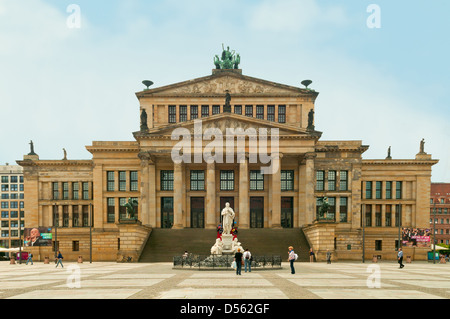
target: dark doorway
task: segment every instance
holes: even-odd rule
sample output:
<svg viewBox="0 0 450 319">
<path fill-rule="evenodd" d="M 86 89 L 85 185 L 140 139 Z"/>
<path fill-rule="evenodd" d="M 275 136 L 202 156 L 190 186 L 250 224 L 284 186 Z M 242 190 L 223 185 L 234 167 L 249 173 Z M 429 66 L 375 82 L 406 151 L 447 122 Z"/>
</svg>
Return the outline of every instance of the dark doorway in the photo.
<svg viewBox="0 0 450 319">
<path fill-rule="evenodd" d="M 204 198 L 202 197 L 191 197 L 191 228 L 204 228 Z"/>
<path fill-rule="evenodd" d="M 253 228 L 264 228 L 264 197 L 250 197 L 250 227 Z"/>
<path fill-rule="evenodd" d="M 293 197 L 282 197 L 281 200 L 281 226 L 284 228 L 293 228 Z"/>
<path fill-rule="evenodd" d="M 173 197 L 162 197 L 161 200 L 161 228 L 172 228 L 174 219 L 173 208 Z"/>
</svg>

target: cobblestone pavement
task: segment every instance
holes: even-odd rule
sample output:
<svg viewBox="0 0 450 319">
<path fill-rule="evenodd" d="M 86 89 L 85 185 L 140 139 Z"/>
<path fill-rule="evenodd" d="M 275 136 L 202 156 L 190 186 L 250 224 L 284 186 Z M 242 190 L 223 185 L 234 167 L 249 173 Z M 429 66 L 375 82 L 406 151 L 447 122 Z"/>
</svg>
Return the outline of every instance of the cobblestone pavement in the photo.
<svg viewBox="0 0 450 319">
<path fill-rule="evenodd" d="M 288 263 L 283 263 L 283 268 L 275 270 L 257 270 L 237 276 L 234 271 L 213 271 L 178 269 L 173 269 L 170 263 L 139 264 L 129 263 L 65 263 L 63 268 L 55 268 L 55 264 L 34 263 L 34 265 L 11 265 L 7 262 L 0 262 L 0 299 L 29 299 L 98 299 L 243 299 L 356 299 L 398 298 L 413 299 L 433 299 L 450 298 L 450 264 L 435 264 L 424 262 L 407 263 L 403 269 L 398 269 L 398 264 L 386 262 L 374 264 L 370 263 L 350 263 L 340 262 L 329 265 L 325 263 L 295 263 L 296 275 L 291 275 Z"/>
</svg>

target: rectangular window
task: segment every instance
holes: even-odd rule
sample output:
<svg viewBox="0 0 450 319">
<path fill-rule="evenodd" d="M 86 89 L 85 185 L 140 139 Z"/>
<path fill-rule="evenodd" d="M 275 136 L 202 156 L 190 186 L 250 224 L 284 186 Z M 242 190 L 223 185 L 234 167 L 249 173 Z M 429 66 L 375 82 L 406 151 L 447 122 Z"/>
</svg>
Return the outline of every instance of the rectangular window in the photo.
<svg viewBox="0 0 450 319">
<path fill-rule="evenodd" d="M 397 181 L 396 184 L 396 199 L 402 199 L 402 183 L 401 181 Z"/>
<path fill-rule="evenodd" d="M 18 232 L 18 230 L 11 230 L 11 237 L 19 237 Z"/>
<path fill-rule="evenodd" d="M 282 170 L 281 173 L 281 191 L 293 191 L 294 189 L 294 171 L 292 170 Z"/>
<path fill-rule="evenodd" d="M 278 108 L 278 122 L 281 123 L 286 123 L 286 106 L 284 105 L 279 105 Z"/>
<path fill-rule="evenodd" d="M 180 122 L 184 122 L 187 121 L 187 105 L 180 105 L 179 108 L 179 120 Z"/>
<path fill-rule="evenodd" d="M 118 176 L 119 174 L 119 191 L 126 191 L 126 172 L 124 171 L 119 171 Z"/>
<path fill-rule="evenodd" d="M 176 123 L 176 105 L 169 105 L 168 111 L 169 119 L 168 118 L 169 122 L 170 123 Z"/>
<path fill-rule="evenodd" d="M 375 186 L 376 184 L 375 191 L 376 199 L 381 199 L 382 197 L 382 182 L 380 181 L 376 181 Z"/>
<path fill-rule="evenodd" d="M 220 114 L 220 105 L 213 105 L 212 108 L 212 115 Z"/>
<path fill-rule="evenodd" d="M 107 223 L 114 223 L 115 221 L 115 198 L 107 198 Z"/>
<path fill-rule="evenodd" d="M 347 191 L 348 189 L 348 171 L 340 171 L 340 177 L 339 190 L 342 191 Z"/>
<path fill-rule="evenodd" d="M 1 194 L 1 199 L 9 199 L 9 194 Z"/>
<path fill-rule="evenodd" d="M 79 227 L 80 225 L 79 210 L 79 206 L 77 205 L 73 205 L 72 208 L 73 221 L 72 222 L 73 227 Z"/>
<path fill-rule="evenodd" d="M 367 181 L 366 184 L 366 199 L 372 199 L 372 183 L 371 181 Z"/>
<path fill-rule="evenodd" d="M 316 190 L 319 191 L 323 191 L 324 189 L 324 171 L 320 170 L 316 171 Z"/>
<path fill-rule="evenodd" d="M 2 221 L 1 223 L 1 227 L 4 228 L 9 228 L 9 221 Z"/>
<path fill-rule="evenodd" d="M 386 199 L 392 199 L 392 182 L 390 181 L 385 182 L 386 184 Z"/>
<path fill-rule="evenodd" d="M 382 240 L 375 240 L 375 250 L 378 251 L 382 251 Z"/>
<path fill-rule="evenodd" d="M 54 200 L 58 200 L 59 199 L 59 195 L 58 182 L 53 182 L 52 185 L 53 198 Z"/>
<path fill-rule="evenodd" d="M 63 200 L 68 200 L 69 198 L 69 186 L 68 182 L 64 182 L 62 183 L 63 191 Z"/>
<path fill-rule="evenodd" d="M 9 208 L 9 202 L 1 202 L 1 207 L 2 209 L 6 209 Z"/>
<path fill-rule="evenodd" d="M 340 222 L 347 222 L 348 206 L 348 198 L 346 197 L 341 197 L 340 200 Z"/>
<path fill-rule="evenodd" d="M 11 180 L 10 183 L 17 183 L 18 181 L 18 180 L 17 176 L 11 176 Z"/>
<path fill-rule="evenodd" d="M 328 197 L 329 210 L 328 211 L 326 218 L 328 219 L 335 220 L 336 204 L 336 198 L 334 197 Z"/>
<path fill-rule="evenodd" d="M 377 227 L 381 227 L 382 225 L 382 220 L 381 209 L 381 205 L 376 205 L 375 208 L 375 226 Z"/>
<path fill-rule="evenodd" d="M 10 200 L 11 199 L 18 199 L 18 195 L 16 194 L 11 194 Z M 10 194 L 3 194 L 8 196 Z M 8 199 L 7 197 L 6 199 Z"/>
<path fill-rule="evenodd" d="M 264 119 L 264 105 L 257 105 L 256 108 L 256 118 L 259 119 Z"/>
<path fill-rule="evenodd" d="M 73 241 L 72 244 L 72 251 L 79 251 L 79 241 Z"/>
<path fill-rule="evenodd" d="M 130 174 L 130 191 L 138 191 L 138 172 L 136 171 L 131 171 Z"/>
<path fill-rule="evenodd" d="M 115 175 L 114 171 L 108 171 L 107 174 L 107 191 L 115 191 Z"/>
<path fill-rule="evenodd" d="M 89 227 L 89 206 L 87 205 L 83 205 L 82 208 L 82 217 L 83 227 Z"/>
<path fill-rule="evenodd" d="M 7 184 L 3 184 L 1 185 L 1 189 L 4 193 L 5 192 L 9 191 L 9 185 Z"/>
<path fill-rule="evenodd" d="M 7 176 L 2 176 L 1 179 L 1 183 L 9 183 L 9 177 Z"/>
<path fill-rule="evenodd" d="M 235 105 L 234 108 L 234 113 L 237 114 L 242 115 L 242 105 Z"/>
<path fill-rule="evenodd" d="M 336 189 L 336 171 L 328 171 L 328 190 L 331 191 L 335 191 Z"/>
<path fill-rule="evenodd" d="M 232 170 L 224 170 L 220 171 L 220 190 L 225 191 L 229 191 L 234 190 L 234 171 Z"/>
<path fill-rule="evenodd" d="M 201 117 L 208 117 L 209 115 L 209 105 L 202 105 L 201 108 Z"/>
<path fill-rule="evenodd" d="M 264 190 L 264 175 L 262 175 L 260 170 L 251 170 L 250 173 L 250 190 L 255 191 L 260 191 Z"/>
<path fill-rule="evenodd" d="M 387 227 L 391 227 L 392 225 L 392 206 L 390 205 L 386 205 L 385 210 L 385 226 Z"/>
<path fill-rule="evenodd" d="M 17 192 L 18 190 L 18 185 L 16 184 L 11 184 L 10 187 L 11 185 L 10 190 L 12 192 Z"/>
<path fill-rule="evenodd" d="M 267 120 L 271 121 L 275 121 L 275 105 L 268 105 L 267 110 Z"/>
<path fill-rule="evenodd" d="M 1 218 L 9 218 L 9 211 L 2 211 L 1 214 Z"/>
<path fill-rule="evenodd" d="M 252 117 L 253 117 L 253 105 L 246 105 L 245 108 L 245 116 Z"/>
<path fill-rule="evenodd" d="M 1 233 L 1 237 L 9 237 L 9 230 L 2 230 Z"/>
<path fill-rule="evenodd" d="M 79 183 L 77 182 L 73 182 L 72 185 L 72 199 L 74 200 L 78 200 L 79 198 Z"/>
<path fill-rule="evenodd" d="M 121 220 L 125 218 L 126 218 L 126 207 L 124 206 L 127 202 L 127 198 L 119 198 L 119 219 Z"/>
<path fill-rule="evenodd" d="M 82 185 L 82 192 L 83 200 L 88 200 L 90 199 L 89 192 L 89 182 L 83 182 Z"/>
<path fill-rule="evenodd" d="M 11 201 L 10 203 L 10 207 L 11 209 L 15 209 L 18 208 L 18 202 L 16 201 Z"/>
<path fill-rule="evenodd" d="M 203 170 L 194 170 L 190 171 L 190 187 L 191 191 L 201 191 L 205 190 L 205 174 Z"/>
<path fill-rule="evenodd" d="M 63 205 L 63 227 L 69 227 L 69 206 L 65 205 Z"/>
<path fill-rule="evenodd" d="M 191 105 L 190 108 L 190 120 L 194 120 L 198 118 L 198 106 L 196 105 Z"/>
<path fill-rule="evenodd" d="M 372 225 L 372 205 L 366 205 L 365 208 L 366 209 L 365 214 L 365 219 L 366 221 L 365 226 L 367 227 L 371 227 Z"/>
<path fill-rule="evenodd" d="M 162 170 L 160 171 L 161 177 L 160 175 L 161 185 L 161 191 L 173 191 L 174 173 L 174 171 L 172 170 Z"/>
</svg>

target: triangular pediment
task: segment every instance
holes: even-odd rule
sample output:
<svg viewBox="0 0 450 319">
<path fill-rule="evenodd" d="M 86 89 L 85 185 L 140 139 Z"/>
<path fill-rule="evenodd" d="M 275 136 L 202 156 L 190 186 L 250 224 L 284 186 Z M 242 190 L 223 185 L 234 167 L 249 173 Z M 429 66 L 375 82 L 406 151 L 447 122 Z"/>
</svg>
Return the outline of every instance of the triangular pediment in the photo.
<svg viewBox="0 0 450 319">
<path fill-rule="evenodd" d="M 178 128 L 182 129 L 186 129 L 192 134 L 205 133 L 206 130 L 213 128 L 218 128 L 224 136 L 229 128 L 240 129 L 249 132 L 249 128 L 258 134 L 262 129 L 266 129 L 267 134 L 272 133 L 271 129 L 278 129 L 280 136 L 306 136 L 316 137 L 321 132 L 310 131 L 290 125 L 264 120 L 254 118 L 232 113 L 222 113 L 197 120 L 193 120 L 181 123 L 178 123 L 161 127 L 153 128 L 143 135 L 150 136 L 170 136 L 174 130 Z"/>
<path fill-rule="evenodd" d="M 153 96 L 171 96 L 196 95 L 200 96 L 207 95 L 224 95 L 227 91 L 232 95 L 267 95 L 308 96 L 315 97 L 319 94 L 312 90 L 294 87 L 269 81 L 247 76 L 233 72 L 219 72 L 210 76 L 195 79 L 153 89 L 149 89 L 141 92 L 136 93 L 138 97 Z"/>
</svg>

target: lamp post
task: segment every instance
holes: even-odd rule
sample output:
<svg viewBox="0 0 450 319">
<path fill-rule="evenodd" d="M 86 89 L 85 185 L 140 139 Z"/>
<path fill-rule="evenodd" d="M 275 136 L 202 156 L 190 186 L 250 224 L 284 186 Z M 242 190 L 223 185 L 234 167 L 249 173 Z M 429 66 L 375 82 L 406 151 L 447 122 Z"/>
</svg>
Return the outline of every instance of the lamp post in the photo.
<svg viewBox="0 0 450 319">
<path fill-rule="evenodd" d="M 401 224 L 401 204 L 397 204 L 397 208 L 398 216 L 397 214 L 398 220 L 398 245 L 397 250 L 402 247 L 401 238 L 401 230 L 400 232 Z"/>
<path fill-rule="evenodd" d="M 89 220 L 90 218 L 90 224 L 89 222 L 90 228 L 90 263 L 92 263 L 92 204 L 89 204 L 90 208 L 89 215 L 90 215 Z"/>
<path fill-rule="evenodd" d="M 57 245 L 58 247 L 57 240 L 57 232 L 58 224 L 59 222 L 57 217 L 58 215 L 57 209 L 57 205 L 55 202 L 53 205 L 54 209 L 53 210 L 53 220 L 55 231 L 55 253 L 54 255 L 56 260 L 57 256 Z"/>
<path fill-rule="evenodd" d="M 23 263 L 22 262 L 22 251 L 21 246 L 22 248 L 22 240 L 21 223 L 21 212 L 20 203 L 19 206 L 19 264 Z"/>
<path fill-rule="evenodd" d="M 362 207 L 362 224 L 363 232 L 362 249 L 362 262 L 365 263 L 365 204 L 363 204 Z"/>
<path fill-rule="evenodd" d="M 434 200 L 433 207 L 433 264 L 437 263 L 436 262 L 435 256 L 436 254 L 436 204 Z"/>
</svg>

